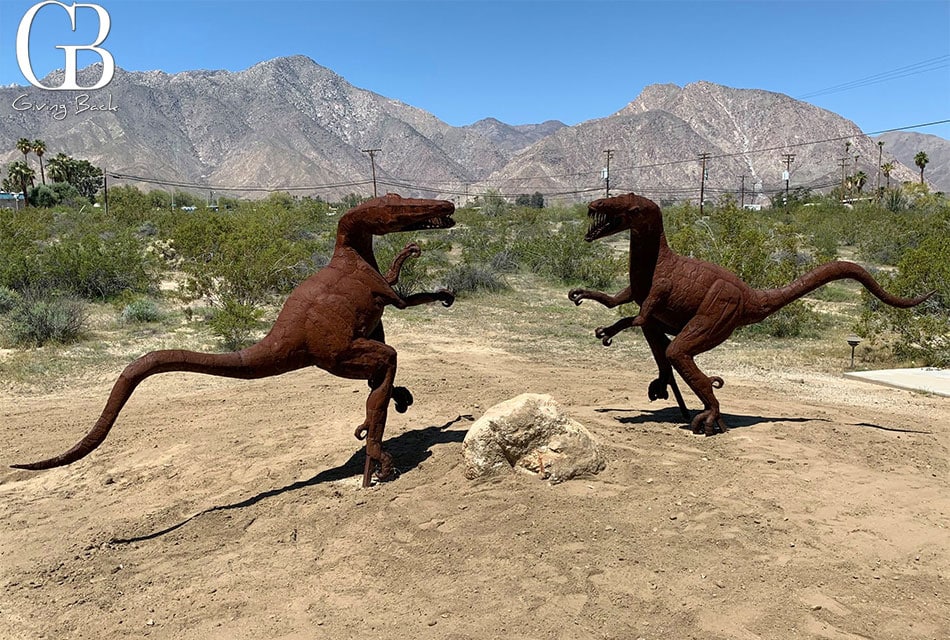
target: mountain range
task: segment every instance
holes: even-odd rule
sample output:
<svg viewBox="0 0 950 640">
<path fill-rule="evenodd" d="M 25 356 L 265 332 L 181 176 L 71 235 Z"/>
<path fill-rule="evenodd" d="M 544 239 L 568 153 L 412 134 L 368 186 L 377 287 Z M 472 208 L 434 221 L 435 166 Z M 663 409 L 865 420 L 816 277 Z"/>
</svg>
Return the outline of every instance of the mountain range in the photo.
<svg viewBox="0 0 950 640">
<path fill-rule="evenodd" d="M 549 200 L 586 201 L 606 192 L 605 171 L 608 160 L 611 192 L 634 190 L 659 200 L 698 199 L 701 183 L 709 200 L 729 191 L 752 203 L 785 188 L 783 172 L 787 170 L 790 187 L 828 188 L 841 183 L 843 176 L 864 170 L 873 188 L 879 160 L 899 163 L 891 175 L 891 183 L 918 179 L 918 171 L 901 151 L 920 145 L 932 159 L 924 177 L 948 174 L 946 156 L 929 149 L 950 142 L 931 136 L 920 140 L 913 134 L 885 134 L 883 148 L 849 121 L 833 113 L 777 93 L 698 82 L 681 87 L 668 84 L 647 86 L 636 99 L 615 113 L 570 127 L 558 121 L 514 126 L 489 118 L 464 127 L 451 126 L 424 110 L 351 85 L 344 78 L 302 55 L 264 61 L 243 71 L 129 72 L 118 69 L 110 85 L 93 92 L 55 92 L 17 85 L 0 89 L 0 164 L 23 158 L 14 145 L 19 138 L 44 139 L 49 156 L 62 152 L 106 168 L 111 184 L 130 182 L 141 186 L 249 196 L 276 189 L 333 200 L 349 193 L 371 195 L 373 169 L 381 192 L 447 197 L 460 201 L 493 188 L 506 195 L 540 192 Z M 92 84 L 100 75 L 95 65 L 80 72 L 80 83 Z M 61 71 L 44 80 L 44 85 L 55 86 Z"/>
</svg>

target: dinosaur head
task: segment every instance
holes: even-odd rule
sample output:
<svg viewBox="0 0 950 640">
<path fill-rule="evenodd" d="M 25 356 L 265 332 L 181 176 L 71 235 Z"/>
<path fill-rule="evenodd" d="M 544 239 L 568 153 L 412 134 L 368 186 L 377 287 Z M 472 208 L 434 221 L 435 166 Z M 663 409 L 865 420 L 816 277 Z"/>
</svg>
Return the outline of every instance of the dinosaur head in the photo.
<svg viewBox="0 0 950 640">
<path fill-rule="evenodd" d="M 653 201 L 633 193 L 592 201 L 588 208 L 589 228 L 584 240 L 589 242 L 627 230 L 638 236 L 660 235 L 663 231 L 661 210 Z"/>
<path fill-rule="evenodd" d="M 390 193 L 362 203 L 342 216 L 339 223 L 339 227 L 354 231 L 368 233 L 375 235 L 383 235 L 396 232 L 432 229 L 445 229 L 453 227 L 456 222 L 451 218 L 455 208 L 451 202 L 442 200 L 403 198 L 397 194 Z"/>
</svg>

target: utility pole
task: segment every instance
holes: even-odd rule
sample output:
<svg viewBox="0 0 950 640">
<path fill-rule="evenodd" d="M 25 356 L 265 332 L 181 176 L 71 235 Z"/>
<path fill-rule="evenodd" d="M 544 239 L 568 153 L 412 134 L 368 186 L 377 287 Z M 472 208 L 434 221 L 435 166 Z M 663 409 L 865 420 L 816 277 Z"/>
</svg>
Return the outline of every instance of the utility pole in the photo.
<svg viewBox="0 0 950 640">
<path fill-rule="evenodd" d="M 108 175 L 105 169 L 101 169 L 103 176 L 103 185 L 104 213 L 108 216 Z"/>
<path fill-rule="evenodd" d="M 361 151 L 368 154 L 371 160 L 372 171 L 373 189 L 373 195 L 375 199 L 377 196 L 377 184 L 376 180 L 375 159 L 375 155 L 377 152 L 381 152 L 381 148 L 375 148 L 371 149 L 362 149 Z"/>
<path fill-rule="evenodd" d="M 604 152 L 606 156 L 606 167 L 604 171 L 605 189 L 605 197 L 610 197 L 610 161 L 612 157 L 615 150 L 611 149 L 606 149 Z"/>
<path fill-rule="evenodd" d="M 704 152 L 699 155 L 701 162 L 702 173 L 701 178 L 700 205 L 700 215 L 703 215 L 704 203 L 704 191 L 707 174 L 706 169 L 706 161 L 709 157 L 708 153 Z"/>
<path fill-rule="evenodd" d="M 845 157 L 839 158 L 839 165 L 841 169 L 841 184 L 842 204 L 845 200 L 847 195 L 845 190 L 846 178 L 846 168 L 849 157 Z"/>
<path fill-rule="evenodd" d="M 786 153 L 782 157 L 783 162 L 786 164 L 786 169 L 784 173 L 785 185 L 785 212 L 788 212 L 789 191 L 790 171 L 790 166 L 795 157 L 794 154 Z"/>
<path fill-rule="evenodd" d="M 741 182 L 740 183 L 740 208 L 744 208 L 744 202 L 745 188 L 744 184 L 747 176 L 742 174 L 740 177 Z"/>
<path fill-rule="evenodd" d="M 882 139 L 878 141 L 879 153 L 879 158 L 877 170 L 876 193 L 876 198 L 878 202 L 880 202 L 881 194 L 880 181 L 881 183 L 882 160 L 883 148 L 885 143 Z"/>
</svg>

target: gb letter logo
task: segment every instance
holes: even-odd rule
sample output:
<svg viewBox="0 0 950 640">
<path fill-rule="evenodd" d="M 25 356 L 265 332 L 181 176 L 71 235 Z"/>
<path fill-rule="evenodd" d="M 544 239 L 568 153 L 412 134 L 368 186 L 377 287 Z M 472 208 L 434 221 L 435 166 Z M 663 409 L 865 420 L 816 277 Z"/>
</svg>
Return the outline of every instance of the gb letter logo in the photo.
<svg viewBox="0 0 950 640">
<path fill-rule="evenodd" d="M 19 67 L 25 78 L 35 87 L 52 90 L 94 90 L 105 86 L 114 78 L 115 62 L 110 52 L 99 46 L 109 34 L 111 22 L 108 12 L 100 5 L 84 3 L 75 3 L 70 6 L 54 0 L 46 0 L 31 7 L 21 20 L 17 31 L 16 44 L 16 54 Z M 29 43 L 32 24 L 37 12 L 45 6 L 51 4 L 61 6 L 70 17 L 72 30 L 76 31 L 76 8 L 90 8 L 96 11 L 99 19 L 99 29 L 97 39 L 90 45 L 58 45 L 55 47 L 65 52 L 65 75 L 63 85 L 56 87 L 48 87 L 41 84 L 34 74 L 29 56 Z M 98 82 L 92 86 L 82 87 L 77 84 L 77 50 L 86 50 L 93 51 L 101 57 L 103 65 L 102 74 Z"/>
</svg>

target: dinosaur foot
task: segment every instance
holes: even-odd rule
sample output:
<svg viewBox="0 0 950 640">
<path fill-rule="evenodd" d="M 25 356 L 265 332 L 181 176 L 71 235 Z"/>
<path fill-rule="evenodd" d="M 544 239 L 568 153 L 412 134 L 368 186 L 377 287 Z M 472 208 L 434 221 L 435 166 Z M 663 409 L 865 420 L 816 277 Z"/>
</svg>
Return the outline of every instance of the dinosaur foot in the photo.
<svg viewBox="0 0 950 640">
<path fill-rule="evenodd" d="M 372 485 L 373 477 L 378 483 L 394 481 L 399 475 L 399 471 L 393 467 L 391 455 L 381 450 L 379 459 L 374 459 L 367 454 L 364 468 L 363 481 L 362 485 L 364 488 Z"/>
<path fill-rule="evenodd" d="M 397 387 L 393 387 L 392 395 L 392 399 L 395 408 L 398 413 L 405 413 L 409 407 L 413 404 L 414 399 L 410 391 L 405 387 Z"/>
<path fill-rule="evenodd" d="M 706 409 L 695 416 L 691 422 L 691 427 L 694 434 L 704 434 L 707 436 L 711 436 L 717 433 L 725 433 L 728 429 L 723 420 L 718 410 Z"/>
</svg>

